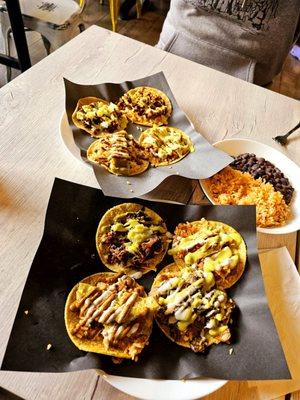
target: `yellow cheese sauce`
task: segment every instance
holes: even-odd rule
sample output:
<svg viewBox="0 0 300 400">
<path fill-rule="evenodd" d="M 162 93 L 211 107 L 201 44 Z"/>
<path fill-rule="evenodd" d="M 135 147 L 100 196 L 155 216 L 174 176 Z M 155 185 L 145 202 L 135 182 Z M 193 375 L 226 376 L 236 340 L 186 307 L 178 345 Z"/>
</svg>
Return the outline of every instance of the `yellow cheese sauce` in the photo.
<svg viewBox="0 0 300 400">
<path fill-rule="evenodd" d="M 168 318 L 170 325 L 176 324 L 177 329 L 186 337 L 186 332 L 193 324 L 198 317 L 204 318 L 205 322 L 201 331 L 201 336 L 204 337 L 208 345 L 210 344 L 228 340 L 230 333 L 228 326 L 229 317 L 234 304 L 228 297 L 225 291 L 213 288 L 215 283 L 212 272 L 201 271 L 195 266 L 183 268 L 177 276 L 171 277 L 167 280 L 163 281 L 156 291 L 158 302 L 164 313 Z"/>
<path fill-rule="evenodd" d="M 190 265 L 202 263 L 203 265 L 203 270 L 209 272 L 219 271 L 223 269 L 229 273 L 231 269 L 235 268 L 240 260 L 239 249 L 242 240 L 240 235 L 233 232 L 227 233 L 222 225 L 214 227 L 207 224 L 202 227 L 199 227 L 199 230 L 185 237 L 175 236 L 172 248 L 168 252 L 175 257 L 179 255 L 184 261 L 185 265 L 190 266 Z"/>
<path fill-rule="evenodd" d="M 151 162 L 151 157 L 155 159 L 156 158 L 162 160 L 168 159 L 173 160 L 179 159 L 190 152 L 194 152 L 194 147 L 189 137 L 185 133 L 180 130 L 176 128 L 168 127 L 163 127 L 155 126 L 152 128 L 147 130 L 142 134 L 140 139 L 140 143 L 145 149 L 150 151 L 150 160 Z"/>
</svg>

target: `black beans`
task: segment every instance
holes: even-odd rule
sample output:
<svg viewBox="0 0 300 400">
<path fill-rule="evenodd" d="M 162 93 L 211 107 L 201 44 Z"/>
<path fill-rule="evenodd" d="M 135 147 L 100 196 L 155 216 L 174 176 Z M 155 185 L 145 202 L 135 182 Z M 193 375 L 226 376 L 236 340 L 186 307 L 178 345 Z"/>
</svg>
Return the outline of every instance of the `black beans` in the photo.
<svg viewBox="0 0 300 400">
<path fill-rule="evenodd" d="M 270 162 L 261 157 L 257 158 L 255 154 L 251 153 L 245 153 L 235 157 L 234 161 L 230 164 L 232 168 L 239 170 L 243 172 L 247 172 L 255 179 L 260 178 L 267 183 L 272 184 L 275 190 L 281 192 L 287 205 L 290 203 L 293 195 L 294 189 L 290 184 L 288 179 L 284 175 L 281 171 Z"/>
</svg>

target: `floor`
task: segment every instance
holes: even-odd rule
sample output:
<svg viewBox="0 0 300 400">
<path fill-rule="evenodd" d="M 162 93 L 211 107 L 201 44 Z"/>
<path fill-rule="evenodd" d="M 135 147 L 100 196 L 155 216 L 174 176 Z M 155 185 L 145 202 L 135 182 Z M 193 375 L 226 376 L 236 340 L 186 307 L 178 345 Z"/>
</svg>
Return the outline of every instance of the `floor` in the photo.
<svg viewBox="0 0 300 400">
<path fill-rule="evenodd" d="M 168 7 L 169 0 L 152 0 L 153 10 L 144 12 L 141 19 L 134 19 L 127 21 L 119 21 L 118 33 L 119 33 L 151 45 L 153 45 L 157 43 L 161 29 Z M 289 55 L 285 63 L 282 71 L 274 80 L 272 84 L 267 87 L 269 89 L 293 98 L 300 100 L 300 61 L 291 55 Z M 96 24 L 107 29 L 111 29 L 109 9 L 106 0 L 102 6 L 99 1 L 92 0 L 88 0 L 85 13 L 85 20 L 86 26 Z M 40 35 L 34 32 L 28 32 L 27 37 L 32 63 L 34 64 L 46 56 L 46 53 Z M 5 67 L 0 64 L 0 87 L 6 83 L 6 74 Z M 19 72 L 13 69 L 12 77 L 18 76 Z M 2 38 L 0 38 L 0 50 L 3 50 Z"/>
</svg>

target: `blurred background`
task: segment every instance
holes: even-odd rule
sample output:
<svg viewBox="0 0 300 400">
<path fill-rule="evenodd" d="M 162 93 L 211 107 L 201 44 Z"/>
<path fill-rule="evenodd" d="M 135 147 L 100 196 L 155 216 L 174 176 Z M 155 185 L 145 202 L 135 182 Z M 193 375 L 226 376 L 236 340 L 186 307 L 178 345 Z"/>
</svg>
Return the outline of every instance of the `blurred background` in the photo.
<svg viewBox="0 0 300 400">
<path fill-rule="evenodd" d="M 158 41 L 162 26 L 170 5 L 170 0 L 139 0 L 140 10 L 135 0 L 120 0 L 120 10 L 112 9 L 113 5 L 118 3 L 117 1 L 105 0 L 80 0 L 77 4 L 72 0 L 51 0 L 47 1 L 33 0 L 20 0 L 25 28 L 28 24 L 30 30 L 26 31 L 26 37 L 32 66 L 36 63 L 74 36 L 80 33 L 80 29 L 85 29 L 94 24 L 110 30 L 114 29 L 120 34 L 154 46 Z M 300 44 L 297 44 L 287 58 L 281 72 L 267 88 L 296 99 L 300 99 Z M 0 1 L 0 22 L 1 26 L 0 41 L 0 52 L 16 57 L 16 52 L 13 37 L 9 29 L 9 24 L 5 7 L 6 1 Z M 69 18 L 68 13 L 72 14 L 71 24 L 75 24 L 77 29 L 62 36 L 63 32 L 55 27 L 55 18 L 63 18 L 56 15 L 58 3 L 63 4 L 61 8 L 66 15 L 65 20 Z M 0 87 L 6 84 L 8 80 L 13 79 L 20 74 L 19 70 L 12 68 L 7 71 L 6 65 L 0 64 Z M 46 11 L 52 21 L 45 23 L 45 21 L 35 21 L 31 18 L 27 20 L 24 15 L 36 14 L 37 19 L 42 18 Z M 41 34 L 45 30 L 50 31 L 49 35 L 51 43 L 47 43 Z M 74 13 L 80 14 L 80 24 L 74 18 Z M 70 4 L 76 4 L 77 9 L 67 9 Z M 136 13 L 140 14 L 138 19 Z"/>
</svg>

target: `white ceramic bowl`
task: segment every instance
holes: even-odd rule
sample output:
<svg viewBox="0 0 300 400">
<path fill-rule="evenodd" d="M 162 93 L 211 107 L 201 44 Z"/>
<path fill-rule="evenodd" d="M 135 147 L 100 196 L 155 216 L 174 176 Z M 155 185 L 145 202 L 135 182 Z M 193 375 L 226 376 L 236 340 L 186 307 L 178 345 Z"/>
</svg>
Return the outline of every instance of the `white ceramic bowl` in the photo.
<svg viewBox="0 0 300 400">
<path fill-rule="evenodd" d="M 180 380 L 156 380 L 135 378 L 123 377 L 108 375 L 100 371 L 97 372 L 110 384 L 119 390 L 143 400 L 164 400 L 168 399 L 177 400 L 191 400 L 198 399 L 211 393 L 219 389 L 227 383 L 227 381 L 207 378 L 206 379 Z"/>
<path fill-rule="evenodd" d="M 233 156 L 236 156 L 243 153 L 254 153 L 258 157 L 262 157 L 271 162 L 282 171 L 289 180 L 295 191 L 290 205 L 291 207 L 291 215 L 285 226 L 270 228 L 265 228 L 257 227 L 257 230 L 262 233 L 273 234 L 285 234 L 294 232 L 300 229 L 300 168 L 292 161 L 281 152 L 269 146 L 259 142 L 247 139 L 227 139 L 222 141 L 216 142 L 213 146 L 228 153 Z M 200 183 L 205 194 L 212 204 L 216 204 L 213 200 L 205 180 L 201 180 Z"/>
</svg>

